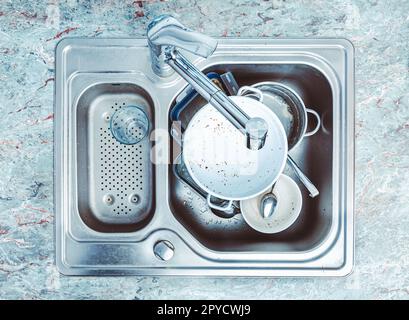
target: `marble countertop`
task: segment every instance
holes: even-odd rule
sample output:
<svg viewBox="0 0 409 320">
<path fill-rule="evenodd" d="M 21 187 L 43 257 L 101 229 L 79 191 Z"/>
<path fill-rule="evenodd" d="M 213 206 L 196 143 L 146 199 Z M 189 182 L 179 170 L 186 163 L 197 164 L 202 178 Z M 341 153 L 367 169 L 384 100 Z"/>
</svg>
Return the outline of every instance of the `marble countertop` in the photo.
<svg viewBox="0 0 409 320">
<path fill-rule="evenodd" d="M 86 1 L 64 0 L 32 1 L 16 0 L 0 2 L 0 169 L 0 299 L 115 299 L 192 299 L 292 298 L 333 299 L 358 299 L 409 298 L 409 27 L 409 1 L 352 0 L 256 1 L 241 0 L 123 1 Z M 68 277 L 60 275 L 54 264 L 53 223 L 53 114 L 54 48 L 59 39 L 67 36 L 106 37 L 130 37 L 143 35 L 150 18 L 162 13 L 171 13 L 190 27 L 214 36 L 261 37 L 346 37 L 354 43 L 356 50 L 356 240 L 355 271 L 347 278 L 185 278 L 159 277 Z"/>
</svg>

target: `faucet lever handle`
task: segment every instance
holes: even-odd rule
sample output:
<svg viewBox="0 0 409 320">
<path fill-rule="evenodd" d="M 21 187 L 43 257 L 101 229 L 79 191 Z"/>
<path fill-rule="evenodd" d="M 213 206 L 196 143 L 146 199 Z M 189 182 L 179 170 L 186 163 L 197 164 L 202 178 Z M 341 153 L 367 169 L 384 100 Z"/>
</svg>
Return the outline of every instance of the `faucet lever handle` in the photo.
<svg viewBox="0 0 409 320">
<path fill-rule="evenodd" d="M 205 58 L 211 55 L 215 50 L 217 46 L 217 40 L 203 34 L 191 30 L 182 25 L 177 19 L 169 15 L 161 15 L 154 19 L 148 26 L 147 36 L 150 47 L 155 46 L 159 52 L 162 46 L 171 46 L 183 49 L 194 54 Z"/>
</svg>

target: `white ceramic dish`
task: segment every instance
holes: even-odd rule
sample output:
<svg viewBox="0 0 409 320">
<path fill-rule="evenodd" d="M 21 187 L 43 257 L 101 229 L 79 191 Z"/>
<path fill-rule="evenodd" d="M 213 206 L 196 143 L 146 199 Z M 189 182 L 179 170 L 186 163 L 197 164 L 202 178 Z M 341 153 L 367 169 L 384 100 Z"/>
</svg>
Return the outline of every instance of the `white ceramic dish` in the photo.
<svg viewBox="0 0 409 320">
<path fill-rule="evenodd" d="M 277 206 L 273 214 L 268 218 L 263 217 L 260 211 L 260 203 L 264 194 L 265 194 L 271 191 L 269 190 L 255 197 L 245 200 L 240 201 L 240 206 L 243 217 L 249 226 L 262 233 L 269 233 L 269 234 L 281 232 L 290 227 L 297 219 L 300 213 L 302 206 L 302 194 L 297 184 L 287 175 L 281 174 L 274 187 L 273 192 L 276 196 L 278 200 Z"/>
</svg>

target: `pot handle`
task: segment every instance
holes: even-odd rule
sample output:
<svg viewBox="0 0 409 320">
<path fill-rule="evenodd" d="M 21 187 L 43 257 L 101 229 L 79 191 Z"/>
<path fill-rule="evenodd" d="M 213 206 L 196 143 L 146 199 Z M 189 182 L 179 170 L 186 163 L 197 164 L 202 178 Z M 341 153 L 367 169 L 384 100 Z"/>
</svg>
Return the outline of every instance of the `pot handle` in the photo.
<svg viewBox="0 0 409 320">
<path fill-rule="evenodd" d="M 183 134 L 181 126 L 176 125 L 177 122 L 173 122 L 171 128 L 170 133 L 172 137 L 179 145 L 180 146 L 182 146 L 182 136 Z"/>
<path fill-rule="evenodd" d="M 232 210 L 233 202 L 233 200 L 229 200 L 227 204 L 228 205 L 222 206 L 218 206 L 220 205 L 215 204 L 211 201 L 211 197 L 212 197 L 209 193 L 207 196 L 207 203 L 209 207 L 220 211 L 228 211 Z"/>
<path fill-rule="evenodd" d="M 238 91 L 237 95 L 242 96 L 245 94 L 250 91 L 251 92 L 255 94 L 260 102 L 264 101 L 263 100 L 263 95 L 262 91 L 256 88 L 249 86 L 242 86 Z"/>
<path fill-rule="evenodd" d="M 311 136 L 318 132 L 318 131 L 320 128 L 321 124 L 321 120 L 319 114 L 314 110 L 307 108 L 306 109 L 307 113 L 309 113 L 315 116 L 317 123 L 316 127 L 312 130 L 308 132 L 305 133 L 304 136 Z"/>
</svg>

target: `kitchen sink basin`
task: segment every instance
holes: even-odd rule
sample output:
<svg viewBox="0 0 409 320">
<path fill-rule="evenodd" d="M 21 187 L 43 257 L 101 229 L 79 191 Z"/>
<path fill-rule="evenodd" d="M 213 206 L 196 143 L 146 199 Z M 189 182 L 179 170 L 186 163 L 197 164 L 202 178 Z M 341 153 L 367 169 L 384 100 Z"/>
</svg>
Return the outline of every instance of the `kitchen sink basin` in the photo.
<svg viewBox="0 0 409 320">
<path fill-rule="evenodd" d="M 219 251 L 241 251 L 272 252 L 289 251 L 296 252 L 310 250 L 325 239 L 330 230 L 335 217 L 331 214 L 326 214 L 332 212 L 332 179 L 333 171 L 332 167 L 333 159 L 332 151 L 333 147 L 333 128 L 332 92 L 330 84 L 323 73 L 309 65 L 301 64 L 227 64 L 215 65 L 203 70 L 207 73 L 212 71 L 221 74 L 231 70 L 240 86 L 266 81 L 275 81 L 284 83 L 297 91 L 307 106 L 317 111 L 326 120 L 323 124 L 325 129 L 310 138 L 305 138 L 300 146 L 290 153 L 296 161 L 302 165 L 304 171 L 314 182 L 321 192 L 320 196 L 313 199 L 309 198 L 307 190 L 300 184 L 300 188 L 304 191 L 302 212 L 296 223 L 286 230 L 277 234 L 269 235 L 257 232 L 248 226 L 240 214 L 229 221 L 225 219 L 216 219 L 211 211 L 207 209 L 203 200 L 199 198 L 198 203 L 191 201 L 190 206 L 186 204 L 190 191 L 175 175 L 171 175 L 169 191 L 172 211 L 178 220 L 206 247 Z M 180 116 L 181 121 L 184 128 L 197 110 L 207 102 L 200 99 L 184 109 Z M 289 169 L 287 175 L 293 175 Z"/>
<path fill-rule="evenodd" d="M 153 164 L 150 160 L 151 140 L 143 139 L 138 145 L 127 145 L 119 143 L 112 135 L 109 128 L 111 115 L 125 105 L 137 105 L 143 107 L 152 123 L 153 117 L 153 103 L 148 94 L 140 87 L 134 84 L 108 84 L 104 83 L 90 86 L 81 95 L 76 106 L 76 116 L 77 164 L 78 212 L 85 224 L 91 229 L 102 232 L 129 232 L 137 230 L 145 225 L 154 212 L 154 176 Z"/>
<path fill-rule="evenodd" d="M 318 112 L 322 125 L 318 133 L 304 140 L 289 153 L 320 191 L 319 197 L 311 198 L 289 167 L 284 170 L 299 184 L 303 197 L 303 206 L 300 216 L 291 227 L 277 234 L 263 234 L 249 228 L 240 214 L 227 218 L 218 217 L 207 207 L 205 199 L 175 175 L 172 163 L 180 151 L 169 134 L 171 126 L 169 113 L 179 95 L 187 85 L 177 74 L 162 79 L 152 71 L 146 39 L 81 39 L 67 38 L 59 42 L 56 50 L 55 151 L 56 262 L 60 272 L 70 275 L 105 275 L 116 274 L 250 276 L 343 276 L 351 272 L 353 264 L 354 109 L 353 46 L 345 39 L 220 39 L 216 52 L 206 60 L 185 54 L 201 71 L 223 73 L 231 70 L 240 86 L 265 81 L 283 82 L 298 92 L 308 107 Z M 122 145 L 114 139 L 109 128 L 112 114 L 124 106 L 137 104 L 143 108 L 150 122 L 149 138 L 136 145 Z M 181 121 L 187 123 L 201 105 L 196 102 L 182 111 Z"/>
</svg>

